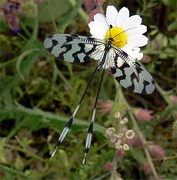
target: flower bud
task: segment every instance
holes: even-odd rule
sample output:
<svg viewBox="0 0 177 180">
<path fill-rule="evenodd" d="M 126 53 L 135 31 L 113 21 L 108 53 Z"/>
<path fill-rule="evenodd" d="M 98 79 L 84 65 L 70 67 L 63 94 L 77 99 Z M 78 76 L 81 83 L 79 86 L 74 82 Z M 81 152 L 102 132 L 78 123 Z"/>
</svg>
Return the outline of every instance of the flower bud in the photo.
<svg viewBox="0 0 177 180">
<path fill-rule="evenodd" d="M 143 58 L 140 60 L 144 63 L 148 63 L 151 62 L 151 57 L 147 55 L 143 55 Z"/>
<path fill-rule="evenodd" d="M 172 103 L 175 104 L 177 103 L 177 96 L 175 95 L 170 95 L 170 97 L 169 97 Z"/>
<path fill-rule="evenodd" d="M 95 4 L 95 0 L 84 0 L 84 4 L 87 12 L 90 12 L 94 7 L 96 3 Z"/>
<path fill-rule="evenodd" d="M 99 112 L 105 115 L 105 114 L 109 114 L 111 112 L 112 108 L 113 108 L 112 103 L 113 102 L 109 101 L 104 102 L 103 100 L 99 100 L 98 105 L 99 109 L 100 108 Z"/>
<path fill-rule="evenodd" d="M 166 156 L 166 152 L 158 145 L 150 145 L 149 148 L 151 156 L 155 158 L 165 158 Z"/>
<path fill-rule="evenodd" d="M 135 111 L 135 116 L 137 119 L 138 120 L 144 122 L 150 122 L 153 118 L 153 116 L 151 114 L 154 112 L 151 110 L 139 109 Z"/>
<path fill-rule="evenodd" d="M 122 158 L 125 154 L 125 152 L 121 149 L 119 149 L 117 153 L 117 157 Z"/>
<path fill-rule="evenodd" d="M 99 6 L 103 4 L 104 0 L 96 0 L 96 4 Z"/>
<path fill-rule="evenodd" d="M 150 174 L 152 170 L 151 171 L 151 167 L 149 163 L 146 163 L 144 169 L 144 170 L 146 174 Z"/>
<path fill-rule="evenodd" d="M 103 169 L 106 170 L 111 170 L 113 167 L 113 163 L 111 162 L 106 162 L 108 163 L 104 164 Z"/>
<path fill-rule="evenodd" d="M 135 137 L 131 139 L 126 139 L 126 143 L 133 146 L 134 147 L 138 148 L 142 148 L 142 144 L 140 138 L 139 137 Z"/>
</svg>

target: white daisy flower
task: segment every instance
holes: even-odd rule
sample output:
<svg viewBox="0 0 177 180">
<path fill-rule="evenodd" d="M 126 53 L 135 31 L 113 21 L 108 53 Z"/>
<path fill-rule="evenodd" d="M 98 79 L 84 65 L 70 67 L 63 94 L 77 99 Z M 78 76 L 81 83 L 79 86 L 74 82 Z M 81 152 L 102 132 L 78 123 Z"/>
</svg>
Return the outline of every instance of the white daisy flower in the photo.
<svg viewBox="0 0 177 180">
<path fill-rule="evenodd" d="M 142 19 L 139 15 L 137 15 L 129 16 L 129 10 L 125 7 L 124 7 L 118 12 L 115 7 L 111 5 L 107 7 L 106 13 L 106 17 L 105 17 L 101 14 L 97 14 L 94 16 L 94 20 L 89 23 L 90 32 L 94 38 L 100 39 L 107 43 L 109 40 L 109 38 L 113 38 L 112 46 L 114 46 L 121 49 L 125 52 L 130 56 L 132 60 L 136 59 L 141 60 L 144 54 L 140 52 L 140 47 L 145 46 L 148 42 L 148 38 L 142 34 L 147 31 L 147 27 L 145 25 L 141 25 Z M 110 66 L 109 62 L 106 68 Z"/>
</svg>

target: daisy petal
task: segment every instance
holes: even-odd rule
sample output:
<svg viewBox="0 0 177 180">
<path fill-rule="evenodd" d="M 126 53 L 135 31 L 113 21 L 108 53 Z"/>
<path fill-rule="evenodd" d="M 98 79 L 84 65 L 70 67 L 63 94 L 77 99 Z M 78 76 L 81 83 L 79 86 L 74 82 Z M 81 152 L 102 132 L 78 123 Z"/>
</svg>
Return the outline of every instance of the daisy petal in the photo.
<svg viewBox="0 0 177 180">
<path fill-rule="evenodd" d="M 114 6 L 108 6 L 106 12 L 106 17 L 109 23 L 114 27 L 116 27 L 116 18 L 118 14 L 118 12 Z"/>
<path fill-rule="evenodd" d="M 144 25 L 141 25 L 137 26 L 137 27 L 126 31 L 127 36 L 129 36 L 135 34 L 142 34 L 146 32 L 147 31 L 147 27 Z"/>
<path fill-rule="evenodd" d="M 89 26 L 91 35 L 95 37 L 96 38 L 100 39 L 104 39 L 105 37 L 105 35 L 108 30 L 108 26 L 106 26 L 101 23 L 97 21 L 91 21 L 88 26 Z"/>
<path fill-rule="evenodd" d="M 129 18 L 129 12 L 128 8 L 124 7 L 123 8 L 122 7 L 118 13 L 116 20 L 116 26 L 120 28 L 122 28 L 123 23 Z"/>
<path fill-rule="evenodd" d="M 122 28 L 122 29 L 127 30 L 137 26 L 141 24 L 142 20 L 142 18 L 138 15 L 134 15 L 130 17 L 123 23 Z"/>
<path fill-rule="evenodd" d="M 136 59 L 141 60 L 143 56 L 143 53 L 138 52 L 140 51 L 140 48 L 136 48 L 131 46 L 127 44 L 121 49 L 124 51 L 133 59 L 135 60 Z"/>
<path fill-rule="evenodd" d="M 90 26 L 90 31 L 91 35 L 95 37 L 96 38 L 100 39 L 104 39 L 105 37 L 105 35 L 107 31 L 106 27 L 101 24 L 97 22 L 98 23 L 90 24 L 91 28 Z"/>
<path fill-rule="evenodd" d="M 103 26 L 107 27 L 107 30 L 109 30 L 109 25 L 106 18 L 101 14 L 96 14 L 94 17 L 94 21 L 96 21 L 103 25 Z"/>
<path fill-rule="evenodd" d="M 105 33 L 100 33 L 98 30 L 98 28 L 94 28 L 90 30 L 91 35 L 95 38 L 100 39 L 102 39 L 102 41 L 105 37 Z"/>
<path fill-rule="evenodd" d="M 136 35 L 131 35 L 127 37 L 127 44 L 128 44 L 134 47 L 140 47 L 145 46 L 148 42 L 148 38 L 146 36 L 138 34 L 134 34 Z"/>
</svg>

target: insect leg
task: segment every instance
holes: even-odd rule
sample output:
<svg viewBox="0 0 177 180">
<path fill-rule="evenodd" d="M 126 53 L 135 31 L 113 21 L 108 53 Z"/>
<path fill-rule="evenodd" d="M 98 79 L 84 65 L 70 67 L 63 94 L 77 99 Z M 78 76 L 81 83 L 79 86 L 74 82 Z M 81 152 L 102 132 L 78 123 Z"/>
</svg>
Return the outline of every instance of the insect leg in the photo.
<svg viewBox="0 0 177 180">
<path fill-rule="evenodd" d="M 95 119 L 97 104 L 98 99 L 101 87 L 101 85 L 103 80 L 104 72 L 104 68 L 103 70 L 100 81 L 98 89 L 97 94 L 95 101 L 94 108 L 92 116 L 91 122 L 89 126 L 86 140 L 85 153 L 82 163 L 83 164 L 85 164 L 86 158 L 87 155 L 90 149 L 92 137 L 93 129 L 93 127 Z"/>
<path fill-rule="evenodd" d="M 53 152 L 51 156 L 53 157 L 55 155 L 56 151 L 57 150 L 59 146 L 62 142 L 67 134 L 70 128 L 71 127 L 74 120 L 75 116 L 77 112 L 80 107 L 81 104 L 88 89 L 92 80 L 93 80 L 93 78 L 98 69 L 98 67 L 96 67 L 93 73 L 92 74 L 92 75 L 84 92 L 78 104 L 71 117 L 67 123 L 65 127 L 60 135 L 56 146 L 54 151 Z"/>
</svg>

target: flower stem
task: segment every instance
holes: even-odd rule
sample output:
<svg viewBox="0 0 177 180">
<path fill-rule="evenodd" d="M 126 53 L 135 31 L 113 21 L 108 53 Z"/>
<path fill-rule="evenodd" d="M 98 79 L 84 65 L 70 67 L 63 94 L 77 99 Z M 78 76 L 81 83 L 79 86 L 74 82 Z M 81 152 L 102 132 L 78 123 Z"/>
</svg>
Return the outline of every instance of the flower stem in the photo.
<svg viewBox="0 0 177 180">
<path fill-rule="evenodd" d="M 114 158 L 112 164 L 113 162 L 113 167 L 111 171 L 111 176 L 110 180 L 115 179 L 113 178 L 115 175 L 116 172 L 117 174 L 117 167 L 118 157 L 117 156 L 118 150 L 116 149 Z"/>
<path fill-rule="evenodd" d="M 79 15 L 82 17 L 85 22 L 88 22 L 88 16 L 86 12 L 81 8 L 79 8 L 78 11 Z M 76 1 L 74 0 L 68 0 L 73 7 L 76 3 Z"/>
<path fill-rule="evenodd" d="M 169 98 L 169 94 L 162 89 L 161 88 L 156 82 L 156 88 L 157 90 L 161 95 L 164 99 L 168 105 L 172 105 L 172 104 Z"/>
<path fill-rule="evenodd" d="M 158 174 L 157 174 L 156 170 L 152 161 L 152 159 L 149 153 L 148 149 L 146 145 L 147 145 L 147 143 L 141 132 L 134 116 L 132 112 L 132 109 L 126 100 L 126 99 L 123 94 L 121 88 L 118 87 L 118 83 L 116 82 L 115 81 L 116 89 L 120 91 L 116 91 L 119 93 L 119 98 L 120 98 L 124 101 L 126 108 L 127 106 L 127 111 L 129 115 L 135 130 L 137 132 L 137 136 L 138 135 L 143 146 L 144 151 L 146 155 L 147 160 L 151 167 L 153 175 L 156 179 L 158 178 Z"/>
<path fill-rule="evenodd" d="M 52 22 L 55 30 L 57 33 L 57 27 L 54 16 L 51 5 L 51 2 L 48 0 L 47 1 L 50 11 L 51 16 L 52 18 Z"/>
</svg>

